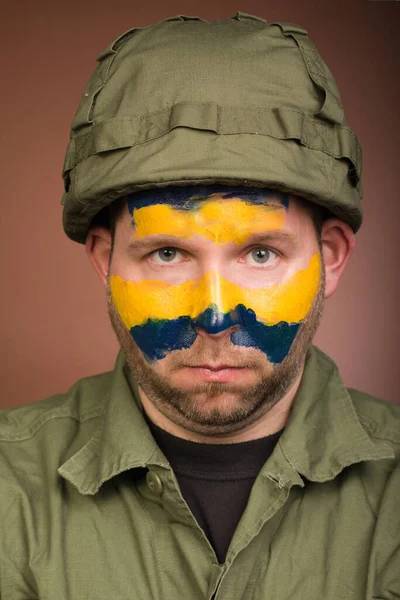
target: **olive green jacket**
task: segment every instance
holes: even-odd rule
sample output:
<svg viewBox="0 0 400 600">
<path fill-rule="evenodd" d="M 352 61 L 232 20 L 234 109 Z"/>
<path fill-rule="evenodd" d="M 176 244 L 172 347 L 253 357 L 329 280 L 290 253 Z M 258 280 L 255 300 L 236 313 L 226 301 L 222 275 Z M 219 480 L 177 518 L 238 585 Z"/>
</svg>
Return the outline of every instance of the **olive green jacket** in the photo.
<svg viewBox="0 0 400 600">
<path fill-rule="evenodd" d="M 305 371 L 283 434 L 255 481 L 248 503 L 231 543 L 224 564 L 219 564 L 210 545 L 182 497 L 175 475 L 152 437 L 144 419 L 134 379 L 127 368 L 123 352 L 119 354 L 114 371 L 82 379 L 66 393 L 33 404 L 0 412 L 0 600 L 264 600 L 392 600 L 400 598 L 400 407 L 344 387 L 334 362 L 314 346 L 308 352 Z"/>
</svg>

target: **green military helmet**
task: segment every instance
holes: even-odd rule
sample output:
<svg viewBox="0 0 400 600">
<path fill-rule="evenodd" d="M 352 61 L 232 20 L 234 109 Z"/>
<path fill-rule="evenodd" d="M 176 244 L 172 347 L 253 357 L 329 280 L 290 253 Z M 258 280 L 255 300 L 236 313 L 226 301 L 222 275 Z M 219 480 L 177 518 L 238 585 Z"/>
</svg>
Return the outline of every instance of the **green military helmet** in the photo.
<svg viewBox="0 0 400 600">
<path fill-rule="evenodd" d="M 208 21 L 195 17 L 179 15 L 149 26 L 133 28 L 111 43 L 97 58 L 99 64 L 89 80 L 71 127 L 71 136 L 64 163 L 63 227 L 66 233 L 73 240 L 84 243 L 93 217 L 104 207 L 120 197 L 144 189 L 174 185 L 214 184 L 269 187 L 299 195 L 326 208 L 357 231 L 362 222 L 361 147 L 345 118 L 338 88 L 329 69 L 302 27 L 288 23 L 268 23 L 259 17 L 239 12 L 233 17 Z"/>
</svg>

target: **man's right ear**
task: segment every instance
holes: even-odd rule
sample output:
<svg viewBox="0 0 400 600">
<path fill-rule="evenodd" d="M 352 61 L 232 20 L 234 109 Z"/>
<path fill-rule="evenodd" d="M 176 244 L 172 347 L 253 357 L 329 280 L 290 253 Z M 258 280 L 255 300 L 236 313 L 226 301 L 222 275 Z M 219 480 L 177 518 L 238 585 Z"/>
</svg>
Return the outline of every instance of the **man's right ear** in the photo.
<svg viewBox="0 0 400 600">
<path fill-rule="evenodd" d="M 93 267 L 105 285 L 107 284 L 107 278 L 109 267 L 112 243 L 111 233 L 106 227 L 96 226 L 90 229 L 87 235 L 85 244 L 88 257 L 91 262 Z"/>
</svg>

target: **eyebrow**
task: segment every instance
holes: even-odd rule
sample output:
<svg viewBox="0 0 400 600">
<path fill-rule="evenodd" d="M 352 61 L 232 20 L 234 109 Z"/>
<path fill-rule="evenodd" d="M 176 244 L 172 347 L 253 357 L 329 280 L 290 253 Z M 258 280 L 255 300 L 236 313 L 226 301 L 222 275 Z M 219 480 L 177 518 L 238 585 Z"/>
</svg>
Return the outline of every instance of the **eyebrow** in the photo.
<svg viewBox="0 0 400 600">
<path fill-rule="evenodd" d="M 141 251 L 153 248 L 161 245 L 166 247 L 179 245 L 184 248 L 191 248 L 193 244 L 190 238 L 184 238 L 172 235 L 158 234 L 154 234 L 146 237 L 131 241 L 127 247 L 128 251 Z M 294 234 L 283 230 L 271 230 L 269 231 L 259 232 L 249 235 L 244 244 L 238 244 L 238 247 L 254 243 L 267 243 L 276 242 L 289 245 L 294 249 L 298 248 L 298 243 Z"/>
<path fill-rule="evenodd" d="M 245 244 L 265 241 L 267 242 L 274 241 L 272 242 L 288 243 L 294 247 L 298 246 L 295 235 L 292 233 L 280 229 L 278 230 L 274 230 L 259 232 L 249 235 L 245 243 Z"/>
</svg>

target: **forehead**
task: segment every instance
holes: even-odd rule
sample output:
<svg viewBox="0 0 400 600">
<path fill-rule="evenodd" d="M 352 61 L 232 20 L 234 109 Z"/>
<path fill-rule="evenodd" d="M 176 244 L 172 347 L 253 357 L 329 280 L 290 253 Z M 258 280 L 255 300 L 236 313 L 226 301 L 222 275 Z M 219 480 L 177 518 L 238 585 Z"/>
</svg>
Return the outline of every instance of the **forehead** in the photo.
<svg viewBox="0 0 400 600">
<path fill-rule="evenodd" d="M 224 245 L 230 243 L 241 244 L 251 235 L 259 232 L 282 229 L 289 204 L 286 194 L 268 189 L 236 188 L 215 185 L 205 186 L 169 188 L 148 190 L 128 197 L 128 208 L 132 218 L 131 223 L 135 230 L 133 240 L 157 235 L 172 236 L 178 238 L 188 238 L 194 236 L 207 238 L 217 245 Z"/>
<path fill-rule="evenodd" d="M 267 230 L 277 230 L 283 227 L 289 204 L 289 200 L 286 194 L 266 188 L 260 189 L 223 187 L 215 185 L 180 188 L 170 188 L 158 190 L 149 190 L 128 197 L 128 206 L 132 219 L 131 223 L 135 230 L 134 239 L 160 234 L 182 237 L 197 235 L 209 238 L 219 245 L 231 242 L 242 243 L 250 234 Z"/>
</svg>

